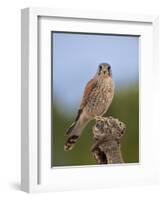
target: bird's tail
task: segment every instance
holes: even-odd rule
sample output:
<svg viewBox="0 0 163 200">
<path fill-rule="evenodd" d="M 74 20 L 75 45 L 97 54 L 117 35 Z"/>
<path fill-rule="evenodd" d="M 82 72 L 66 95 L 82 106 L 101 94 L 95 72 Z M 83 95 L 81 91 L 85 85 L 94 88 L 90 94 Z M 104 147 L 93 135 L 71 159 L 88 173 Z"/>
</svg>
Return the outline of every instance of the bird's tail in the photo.
<svg viewBox="0 0 163 200">
<path fill-rule="evenodd" d="M 64 149 L 65 151 L 70 150 L 74 147 L 77 141 L 77 140 L 80 136 L 82 132 L 82 131 L 88 122 L 89 121 L 85 121 L 81 123 L 81 122 L 82 121 L 78 120 L 74 122 L 73 122 L 71 126 L 68 129 L 66 133 L 68 136 L 68 138 L 64 146 Z"/>
</svg>

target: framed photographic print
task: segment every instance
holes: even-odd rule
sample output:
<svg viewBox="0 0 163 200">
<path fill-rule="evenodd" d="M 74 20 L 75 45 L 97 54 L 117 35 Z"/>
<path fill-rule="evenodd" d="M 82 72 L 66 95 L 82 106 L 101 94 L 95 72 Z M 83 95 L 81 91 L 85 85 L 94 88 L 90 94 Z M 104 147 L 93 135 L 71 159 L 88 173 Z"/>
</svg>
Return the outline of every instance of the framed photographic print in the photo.
<svg viewBox="0 0 163 200">
<path fill-rule="evenodd" d="M 158 16 L 141 16 L 112 14 L 97 12 L 66 11 L 40 8 L 27 8 L 22 10 L 22 138 L 21 160 L 22 166 L 21 180 L 22 190 L 27 192 L 68 190 L 72 189 L 103 188 L 116 186 L 153 184 L 158 182 L 158 148 L 157 143 L 158 137 L 157 116 L 155 116 L 155 101 L 157 97 L 157 92 L 156 88 L 157 82 L 158 52 Z"/>
</svg>

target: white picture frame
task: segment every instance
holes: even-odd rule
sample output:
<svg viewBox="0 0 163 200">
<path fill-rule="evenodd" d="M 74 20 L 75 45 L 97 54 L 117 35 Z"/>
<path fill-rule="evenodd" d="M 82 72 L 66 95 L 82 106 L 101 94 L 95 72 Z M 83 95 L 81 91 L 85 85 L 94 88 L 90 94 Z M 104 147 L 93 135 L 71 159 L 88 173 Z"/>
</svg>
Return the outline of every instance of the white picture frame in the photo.
<svg viewBox="0 0 163 200">
<path fill-rule="evenodd" d="M 21 131 L 22 135 L 21 144 L 21 184 L 22 190 L 27 192 L 48 191 L 53 191 L 77 189 L 83 189 L 104 188 L 118 186 L 153 184 L 158 183 L 159 178 L 158 168 L 157 143 L 159 131 L 157 127 L 157 121 L 155 115 L 155 103 L 157 96 L 157 90 L 154 89 L 157 83 L 157 78 L 158 58 L 158 16 L 146 16 L 97 12 L 86 12 L 70 10 L 60 10 L 40 8 L 26 8 L 22 10 L 21 32 L 22 50 L 21 48 L 22 57 L 21 61 L 22 71 L 21 75 L 22 79 L 22 109 L 22 122 Z M 65 167 L 51 168 L 51 144 L 50 117 L 51 96 L 50 92 L 51 82 L 51 52 L 50 33 L 55 30 L 59 31 L 105 33 L 131 35 L 141 35 L 140 62 L 140 128 L 140 162 L 137 164 L 127 164 L 112 166 L 92 166 L 70 167 Z M 151 87 L 153 95 L 151 97 Z M 151 81 L 155 79 L 154 83 Z"/>
</svg>

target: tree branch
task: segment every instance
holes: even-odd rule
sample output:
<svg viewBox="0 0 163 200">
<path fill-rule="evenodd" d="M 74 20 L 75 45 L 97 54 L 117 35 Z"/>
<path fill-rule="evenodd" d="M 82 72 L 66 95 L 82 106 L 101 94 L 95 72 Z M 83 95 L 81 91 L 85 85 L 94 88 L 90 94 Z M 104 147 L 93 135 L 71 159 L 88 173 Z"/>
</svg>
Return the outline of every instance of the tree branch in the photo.
<svg viewBox="0 0 163 200">
<path fill-rule="evenodd" d="M 112 117 L 96 117 L 96 122 L 93 128 L 93 136 L 95 140 L 95 142 L 93 145 L 91 149 L 91 151 L 94 157 L 98 164 L 109 164 L 120 163 L 124 163 L 121 152 L 121 149 L 120 140 L 124 133 L 126 128 L 125 124 L 117 119 L 116 119 Z"/>
</svg>

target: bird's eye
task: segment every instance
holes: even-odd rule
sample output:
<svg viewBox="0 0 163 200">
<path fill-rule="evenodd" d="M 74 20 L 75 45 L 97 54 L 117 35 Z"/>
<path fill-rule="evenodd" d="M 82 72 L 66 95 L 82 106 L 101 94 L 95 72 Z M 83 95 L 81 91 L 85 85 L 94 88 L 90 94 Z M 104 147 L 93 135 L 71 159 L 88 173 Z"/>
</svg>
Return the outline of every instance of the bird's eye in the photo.
<svg viewBox="0 0 163 200">
<path fill-rule="evenodd" d="M 99 69 L 102 70 L 102 66 L 100 64 Z"/>
<path fill-rule="evenodd" d="M 108 65 L 108 72 L 111 68 L 110 65 L 109 67 Z"/>
</svg>

